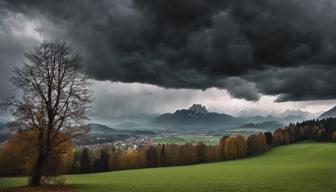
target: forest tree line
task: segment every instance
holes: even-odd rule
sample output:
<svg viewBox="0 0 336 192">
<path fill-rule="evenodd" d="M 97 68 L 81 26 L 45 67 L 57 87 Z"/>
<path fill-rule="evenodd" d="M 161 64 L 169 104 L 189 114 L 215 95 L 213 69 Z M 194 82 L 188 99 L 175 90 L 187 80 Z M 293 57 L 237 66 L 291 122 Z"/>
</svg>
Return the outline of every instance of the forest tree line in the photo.
<svg viewBox="0 0 336 192">
<path fill-rule="evenodd" d="M 289 125 L 284 128 L 276 129 L 273 133 L 269 132 L 253 134 L 247 137 L 240 135 L 227 135 L 222 137 L 217 145 L 207 145 L 202 143 L 194 144 L 189 143 L 183 144 L 159 144 L 143 146 L 137 149 L 118 149 L 112 146 L 92 149 L 87 148 L 75 149 L 73 144 L 67 143 L 56 149 L 62 154 L 54 158 L 54 162 L 49 162 L 50 166 L 49 174 L 70 173 L 82 173 L 99 172 L 119 170 L 144 168 L 170 166 L 186 165 L 227 160 L 242 158 L 261 154 L 273 147 L 294 143 L 306 140 L 325 141 L 336 141 L 336 119 L 329 118 L 322 120 L 311 120 Z M 22 162 L 29 151 L 23 151 L 20 144 L 22 135 L 31 133 L 27 131 L 19 131 L 11 137 L 1 150 L 0 157 L 0 176 L 26 175 L 29 174 L 29 161 L 22 166 Z"/>
</svg>

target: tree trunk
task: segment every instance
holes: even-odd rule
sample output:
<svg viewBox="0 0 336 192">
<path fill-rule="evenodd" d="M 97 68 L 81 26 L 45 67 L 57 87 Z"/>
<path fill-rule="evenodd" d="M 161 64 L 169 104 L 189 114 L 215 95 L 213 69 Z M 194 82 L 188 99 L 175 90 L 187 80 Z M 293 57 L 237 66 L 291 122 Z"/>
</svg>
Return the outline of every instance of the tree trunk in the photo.
<svg viewBox="0 0 336 192">
<path fill-rule="evenodd" d="M 45 159 L 42 155 L 39 155 L 38 159 L 36 163 L 36 166 L 34 168 L 31 179 L 29 185 L 32 186 L 39 186 L 41 184 L 42 170 L 44 165 Z"/>
<path fill-rule="evenodd" d="M 42 177 L 41 174 L 36 172 L 36 174 L 35 172 L 31 178 L 30 182 L 30 186 L 39 186 L 40 185 L 41 177 Z"/>
</svg>

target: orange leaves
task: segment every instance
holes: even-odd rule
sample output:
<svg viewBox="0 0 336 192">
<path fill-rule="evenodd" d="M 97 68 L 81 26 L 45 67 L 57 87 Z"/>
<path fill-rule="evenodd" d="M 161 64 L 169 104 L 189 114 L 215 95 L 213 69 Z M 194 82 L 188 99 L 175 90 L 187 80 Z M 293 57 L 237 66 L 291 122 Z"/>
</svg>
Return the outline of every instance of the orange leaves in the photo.
<svg viewBox="0 0 336 192">
<path fill-rule="evenodd" d="M 15 175 L 21 174 L 26 175 L 30 175 L 36 163 L 40 147 L 46 147 L 38 144 L 39 140 L 36 131 L 33 129 L 27 129 L 25 130 L 19 130 L 9 138 L 2 152 L 1 156 L 7 159 L 5 162 L 9 165 L 8 169 Z M 57 175 L 65 172 L 69 169 L 73 157 L 74 147 L 72 142 L 69 140 L 55 147 L 50 150 L 46 165 L 43 169 L 43 173 L 47 175 Z M 60 132 L 55 138 L 55 142 L 57 142 L 66 139 L 68 136 L 65 134 Z"/>
<path fill-rule="evenodd" d="M 247 146 L 246 139 L 241 135 L 238 135 L 234 136 L 230 136 L 226 139 L 224 151 L 225 151 L 225 156 L 227 159 L 231 159 L 240 158 L 246 156 L 247 152 Z"/>
<path fill-rule="evenodd" d="M 290 137 L 287 129 L 279 128 L 280 129 L 276 129 L 273 134 L 273 143 L 275 146 L 280 145 L 285 145 L 290 144 Z"/>
</svg>

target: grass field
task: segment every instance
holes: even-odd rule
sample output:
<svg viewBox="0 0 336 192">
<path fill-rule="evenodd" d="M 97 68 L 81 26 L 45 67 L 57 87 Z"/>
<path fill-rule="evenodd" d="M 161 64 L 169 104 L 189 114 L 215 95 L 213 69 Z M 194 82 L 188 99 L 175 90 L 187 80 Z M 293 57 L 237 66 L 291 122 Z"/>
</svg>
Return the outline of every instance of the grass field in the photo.
<svg viewBox="0 0 336 192">
<path fill-rule="evenodd" d="M 197 143 L 201 142 L 206 144 L 215 145 L 213 144 L 218 144 L 220 137 L 206 136 L 187 135 L 184 135 L 180 136 L 170 136 L 160 137 L 162 136 L 155 137 L 151 140 L 155 142 L 155 143 L 168 144 L 178 144 L 193 143 Z"/>
<path fill-rule="evenodd" d="M 261 156 L 239 160 L 188 166 L 147 169 L 112 172 L 96 174 L 76 175 L 71 175 L 67 176 L 67 183 L 72 184 L 80 184 L 80 191 L 87 192 L 97 191 L 102 192 L 188 192 L 294 192 L 332 192 L 336 191 L 336 183 L 334 179 L 336 178 L 336 144 L 328 143 L 305 143 L 279 147 L 274 149 Z M 0 178 L 0 188 L 22 185 L 27 181 L 23 178 Z"/>
</svg>

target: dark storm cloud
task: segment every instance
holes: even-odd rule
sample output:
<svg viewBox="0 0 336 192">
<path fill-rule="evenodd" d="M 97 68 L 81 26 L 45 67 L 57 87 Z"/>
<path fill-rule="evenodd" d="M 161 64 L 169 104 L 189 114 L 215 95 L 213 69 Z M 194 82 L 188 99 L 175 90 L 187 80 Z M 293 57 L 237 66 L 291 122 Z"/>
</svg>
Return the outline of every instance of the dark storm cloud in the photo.
<svg viewBox="0 0 336 192">
<path fill-rule="evenodd" d="M 336 33 L 336 3 L 332 0 L 288 0 L 284 1 L 274 0 L 129 0 L 100 1 L 78 0 L 69 1 L 33 0 L 29 1 L 19 0 L 7 0 L 6 8 L 13 11 L 20 12 L 35 18 L 47 17 L 60 30 L 64 30 L 67 37 L 77 49 L 81 51 L 85 58 L 86 68 L 96 80 L 104 80 L 148 83 L 171 88 L 190 88 L 205 89 L 211 87 L 226 88 L 234 97 L 257 101 L 261 94 L 281 95 L 277 101 L 327 99 L 336 98 L 334 79 L 331 74 L 336 72 L 335 61 Z M 315 92 L 304 86 L 308 82 L 313 85 Z M 330 74 L 326 78 L 323 74 Z"/>
<path fill-rule="evenodd" d="M 227 78 L 224 83 L 224 87 L 226 87 L 231 95 L 236 98 L 245 98 L 246 100 L 250 100 L 254 101 L 259 100 L 260 96 L 256 90 L 255 85 L 254 83 L 248 82 L 247 81 L 240 78 L 234 77 L 229 77 L 231 78 Z"/>
<path fill-rule="evenodd" d="M 295 68 L 273 69 L 258 73 L 250 75 L 246 78 L 252 81 L 258 82 L 256 88 L 265 94 L 272 95 L 279 95 L 276 101 L 280 102 L 285 101 L 304 101 L 320 99 L 335 99 L 336 91 L 335 83 L 336 81 L 335 70 L 330 70 L 330 68 L 322 67 L 310 67 L 310 68 L 302 66 L 302 67 Z"/>
<path fill-rule="evenodd" d="M 28 20 L 21 15 L 17 15 L 12 12 L 2 8 L 3 2 L 0 1 L 0 64 L 0 99 L 5 99 L 14 95 L 15 89 L 11 85 L 9 79 L 10 79 L 12 70 L 23 62 L 23 53 L 27 50 L 32 49 L 38 42 L 34 36 L 36 34 L 26 34 L 28 28 Z M 34 23 L 29 23 L 32 25 Z"/>
</svg>

